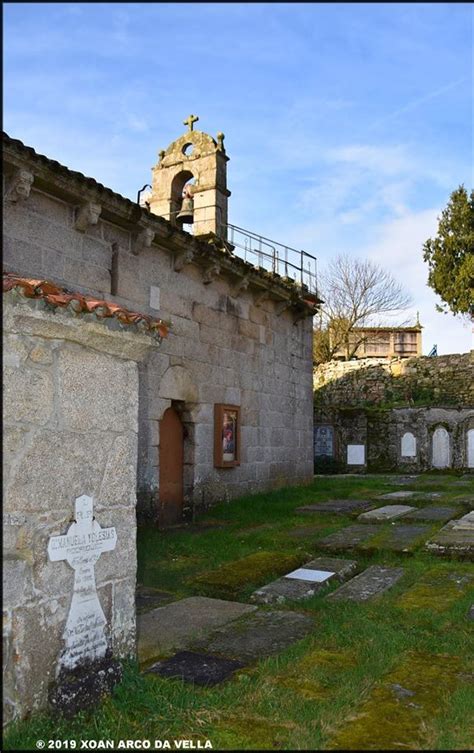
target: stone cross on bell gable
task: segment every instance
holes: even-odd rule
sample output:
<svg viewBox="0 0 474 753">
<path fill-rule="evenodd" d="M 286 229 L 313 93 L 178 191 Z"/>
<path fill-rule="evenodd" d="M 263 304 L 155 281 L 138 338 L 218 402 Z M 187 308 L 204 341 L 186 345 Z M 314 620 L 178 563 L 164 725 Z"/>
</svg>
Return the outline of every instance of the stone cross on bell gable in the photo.
<svg viewBox="0 0 474 753">
<path fill-rule="evenodd" d="M 93 661 L 105 657 L 107 649 L 107 641 L 105 627 L 107 622 L 98 597 L 95 579 L 95 565 L 102 553 L 115 549 L 117 537 L 115 528 L 101 528 L 93 516 L 93 499 L 85 494 L 75 499 L 75 519 L 65 535 L 54 536 L 49 540 L 48 553 L 50 561 L 66 561 L 74 571 L 74 583 L 72 599 L 63 637 L 66 645 L 59 662 L 61 668 L 72 669 L 85 661 Z"/>
<path fill-rule="evenodd" d="M 191 132 L 193 129 L 193 124 L 199 120 L 199 117 L 192 114 L 190 115 L 189 115 L 187 119 L 183 121 L 183 124 L 188 126 L 188 128 Z"/>
</svg>

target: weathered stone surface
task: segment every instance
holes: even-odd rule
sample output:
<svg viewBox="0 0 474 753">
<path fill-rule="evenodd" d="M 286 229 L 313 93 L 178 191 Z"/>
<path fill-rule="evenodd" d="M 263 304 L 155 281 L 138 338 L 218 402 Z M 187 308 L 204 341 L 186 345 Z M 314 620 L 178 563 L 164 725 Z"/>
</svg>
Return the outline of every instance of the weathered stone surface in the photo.
<svg viewBox="0 0 474 753">
<path fill-rule="evenodd" d="M 153 664 L 146 672 L 156 674 L 163 677 L 176 678 L 202 686 L 212 686 L 220 683 L 229 678 L 235 671 L 244 667 L 244 663 L 231 659 L 226 659 L 216 656 L 187 651 L 181 651 L 170 658 Z"/>
<path fill-rule="evenodd" d="M 432 746 L 435 719 L 445 707 L 442 701 L 469 680 L 462 672 L 464 666 L 462 660 L 457 656 L 411 652 L 405 656 L 397 667 L 378 683 L 353 717 L 346 721 L 327 743 L 327 749 L 335 750 L 429 750 Z"/>
<path fill-rule="evenodd" d="M 397 601 L 397 605 L 403 609 L 409 610 L 418 609 L 430 609 L 436 612 L 441 612 L 448 609 L 471 588 L 474 580 L 474 574 L 467 572 L 449 572 L 434 568 L 422 574 L 419 580 L 401 595 Z"/>
<path fill-rule="evenodd" d="M 243 618 L 237 622 L 227 625 L 213 632 L 207 639 L 197 642 L 195 647 L 213 654 L 217 654 L 244 662 L 250 662 L 263 657 L 279 653 L 292 644 L 312 632 L 314 628 L 314 621 L 313 617 L 290 611 L 261 611 Z"/>
<path fill-rule="evenodd" d="M 4 386 L 3 417 L 4 422 L 26 422 L 41 425 L 46 424 L 51 417 L 54 409 L 53 400 L 53 380 L 52 375 L 49 371 L 45 371 L 34 368 L 28 368 L 24 365 L 20 368 L 12 368 L 8 366 L 4 366 L 3 382 Z"/>
<path fill-rule="evenodd" d="M 64 426 L 72 430 L 90 431 L 96 429 L 103 431 L 137 431 L 138 401 L 138 377 L 137 366 L 132 362 L 123 363 L 111 358 L 104 354 L 66 348 L 60 351 L 59 358 L 60 409 Z"/>
<path fill-rule="evenodd" d="M 456 507 L 445 507 L 432 505 L 422 508 L 416 509 L 404 516 L 404 521 L 412 521 L 445 522 L 459 514 L 460 508 Z"/>
<path fill-rule="evenodd" d="M 430 531 L 430 526 L 426 525 L 415 525 L 393 524 L 390 528 L 381 530 L 379 534 L 371 539 L 362 543 L 359 547 L 360 550 L 374 551 L 379 550 L 406 552 L 414 550 L 428 538 Z"/>
<path fill-rule="evenodd" d="M 191 580 L 192 585 L 212 595 L 230 598 L 236 596 L 243 587 L 250 583 L 261 581 L 272 575 L 282 573 L 298 566 L 305 559 L 303 554 L 290 554 L 282 552 L 274 552 L 260 551 L 235 561 L 227 563 L 214 570 L 202 573 Z"/>
<path fill-rule="evenodd" d="M 468 609 L 467 619 L 471 621 L 474 621 L 474 604 Z"/>
<path fill-rule="evenodd" d="M 442 492 L 422 492 L 410 490 L 405 490 L 401 491 L 397 491 L 378 496 L 379 499 L 406 499 L 415 497 L 418 499 L 434 499 L 438 498 L 442 496 Z"/>
<path fill-rule="evenodd" d="M 48 699 L 52 711 L 58 713 L 68 719 L 74 719 L 79 712 L 92 709 L 102 702 L 105 695 L 110 694 L 122 678 L 122 667 L 118 661 L 108 658 L 103 659 L 71 671 L 63 671 L 49 688 Z"/>
<path fill-rule="evenodd" d="M 407 476 L 400 476 L 390 477 L 390 484 L 397 485 L 408 485 L 413 484 L 414 481 L 420 477 L 417 475 L 411 475 Z"/>
<path fill-rule="evenodd" d="M 316 542 L 317 547 L 336 551 L 343 550 L 349 550 L 356 549 L 359 544 L 369 539 L 380 531 L 380 525 L 360 524 L 355 524 L 344 528 Z"/>
<path fill-rule="evenodd" d="M 353 574 L 357 565 L 356 561 L 325 557 L 321 557 L 304 564 L 304 569 L 315 571 L 321 580 L 314 581 L 297 578 L 298 572 L 297 570 L 292 578 L 290 574 L 256 590 L 250 597 L 252 601 L 265 604 L 276 604 L 283 603 L 288 600 L 300 600 L 311 597 L 316 593 L 323 591 L 327 586 L 335 580 L 342 582 Z"/>
<path fill-rule="evenodd" d="M 453 521 L 452 530 L 474 530 L 474 511 L 471 511 L 463 516 L 457 520 Z"/>
<path fill-rule="evenodd" d="M 189 597 L 153 610 L 138 616 L 137 621 L 138 649 L 138 656 L 141 663 L 166 654 L 176 649 L 187 648 L 200 636 L 206 635 L 215 628 L 235 620 L 243 615 L 254 611 L 257 607 L 250 605 L 202 597 Z"/>
<path fill-rule="evenodd" d="M 344 514 L 350 514 L 358 511 L 367 510 L 375 506 L 374 501 L 362 500 L 330 500 L 330 501 L 311 504 L 302 506 L 297 508 L 295 512 L 304 513 L 321 513 Z"/>
<path fill-rule="evenodd" d="M 358 516 L 358 520 L 379 521 L 390 521 L 402 517 L 407 513 L 415 510 L 416 508 L 404 505 L 387 505 L 374 510 L 363 513 Z"/>
<path fill-rule="evenodd" d="M 425 544 L 425 548 L 432 553 L 442 555 L 464 556 L 470 559 L 474 559 L 474 528 L 468 523 L 459 525 L 459 521 L 450 521 L 431 539 Z"/>
<path fill-rule="evenodd" d="M 393 586 L 402 576 L 404 572 L 403 568 L 393 568 L 374 565 L 369 568 L 340 587 L 335 591 L 327 596 L 326 598 L 333 600 L 339 600 L 364 601 L 381 595 Z"/>
</svg>

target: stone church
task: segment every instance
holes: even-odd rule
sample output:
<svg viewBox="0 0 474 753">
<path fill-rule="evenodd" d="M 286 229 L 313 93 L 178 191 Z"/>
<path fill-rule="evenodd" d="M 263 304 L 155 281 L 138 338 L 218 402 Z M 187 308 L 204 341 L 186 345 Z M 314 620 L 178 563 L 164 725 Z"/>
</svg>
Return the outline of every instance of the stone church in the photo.
<svg viewBox="0 0 474 753">
<path fill-rule="evenodd" d="M 318 308 L 314 257 L 229 224 L 224 134 L 213 137 L 195 129 L 196 116 L 188 117 L 185 132 L 160 153 L 148 191 L 145 185 L 134 202 L 4 134 L 4 468 L 4 721 L 9 721 L 65 699 L 83 667 L 94 667 L 88 677 L 115 676 L 116 667 L 103 663 L 135 655 L 136 511 L 164 527 L 186 521 L 213 502 L 289 484 L 303 484 L 313 479 L 312 317 Z"/>
</svg>

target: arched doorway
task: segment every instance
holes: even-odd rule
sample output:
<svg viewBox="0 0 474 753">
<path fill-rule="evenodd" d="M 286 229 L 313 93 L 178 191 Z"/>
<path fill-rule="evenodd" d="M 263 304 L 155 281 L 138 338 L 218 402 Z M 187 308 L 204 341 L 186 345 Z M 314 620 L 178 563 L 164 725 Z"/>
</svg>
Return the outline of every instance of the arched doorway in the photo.
<svg viewBox="0 0 474 753">
<path fill-rule="evenodd" d="M 161 528 L 181 521 L 183 513 L 183 485 L 184 437 L 183 425 L 180 416 L 174 407 L 170 407 L 165 412 L 160 422 L 159 467 L 159 524 Z"/>
</svg>

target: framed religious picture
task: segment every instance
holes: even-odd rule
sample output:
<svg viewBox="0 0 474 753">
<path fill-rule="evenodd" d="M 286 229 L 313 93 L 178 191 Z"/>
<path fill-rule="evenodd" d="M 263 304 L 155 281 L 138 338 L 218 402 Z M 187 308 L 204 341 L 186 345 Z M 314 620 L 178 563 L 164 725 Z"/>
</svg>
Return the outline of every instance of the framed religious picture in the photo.
<svg viewBox="0 0 474 753">
<path fill-rule="evenodd" d="M 220 404 L 215 404 L 214 419 L 215 430 L 214 437 L 214 463 L 215 467 L 224 468 L 240 465 L 240 406 Z"/>
</svg>

